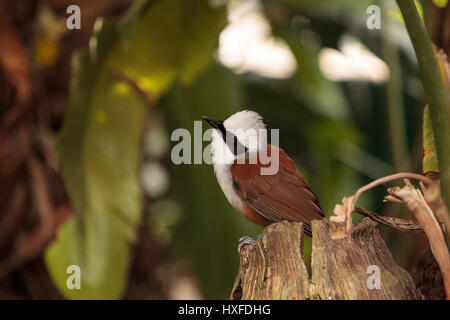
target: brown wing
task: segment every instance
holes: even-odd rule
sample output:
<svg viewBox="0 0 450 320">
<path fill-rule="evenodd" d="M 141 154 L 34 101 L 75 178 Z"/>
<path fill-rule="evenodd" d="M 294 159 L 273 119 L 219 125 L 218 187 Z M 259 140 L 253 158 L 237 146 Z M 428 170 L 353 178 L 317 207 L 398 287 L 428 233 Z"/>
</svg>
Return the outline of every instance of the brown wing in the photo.
<svg viewBox="0 0 450 320">
<path fill-rule="evenodd" d="M 294 221 L 300 221 L 304 223 L 306 233 L 311 235 L 311 221 L 315 219 L 320 219 L 325 216 L 315 195 L 308 187 L 301 176 L 295 164 L 285 153 L 282 149 L 273 147 L 272 151 L 279 151 L 279 171 L 274 175 L 261 175 L 260 168 L 269 166 L 258 163 L 254 164 L 244 164 L 234 163 L 231 169 L 233 180 L 233 186 L 238 195 L 246 202 L 248 206 L 267 219 L 273 222 L 278 222 L 283 220 Z"/>
</svg>

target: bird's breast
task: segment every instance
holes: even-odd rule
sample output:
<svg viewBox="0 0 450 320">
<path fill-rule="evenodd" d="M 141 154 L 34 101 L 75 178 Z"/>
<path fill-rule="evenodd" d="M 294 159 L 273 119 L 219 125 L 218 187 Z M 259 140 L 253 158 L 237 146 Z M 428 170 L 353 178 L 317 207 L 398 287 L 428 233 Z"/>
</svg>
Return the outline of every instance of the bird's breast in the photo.
<svg viewBox="0 0 450 320">
<path fill-rule="evenodd" d="M 238 196 L 233 187 L 233 181 L 231 173 L 231 165 L 227 164 L 213 163 L 214 169 L 217 180 L 225 196 L 231 205 L 240 213 L 244 213 L 244 203 L 240 197 Z"/>
</svg>

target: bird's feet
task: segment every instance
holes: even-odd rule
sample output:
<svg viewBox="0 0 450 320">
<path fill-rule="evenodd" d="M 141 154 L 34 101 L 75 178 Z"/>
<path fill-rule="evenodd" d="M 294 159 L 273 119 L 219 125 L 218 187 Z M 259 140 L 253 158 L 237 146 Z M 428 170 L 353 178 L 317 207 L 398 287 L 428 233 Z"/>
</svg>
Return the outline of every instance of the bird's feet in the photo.
<svg viewBox="0 0 450 320">
<path fill-rule="evenodd" d="M 238 249 L 238 253 L 240 253 L 241 249 L 244 245 L 253 245 L 255 244 L 255 240 L 247 236 L 244 236 L 239 239 Z"/>
</svg>

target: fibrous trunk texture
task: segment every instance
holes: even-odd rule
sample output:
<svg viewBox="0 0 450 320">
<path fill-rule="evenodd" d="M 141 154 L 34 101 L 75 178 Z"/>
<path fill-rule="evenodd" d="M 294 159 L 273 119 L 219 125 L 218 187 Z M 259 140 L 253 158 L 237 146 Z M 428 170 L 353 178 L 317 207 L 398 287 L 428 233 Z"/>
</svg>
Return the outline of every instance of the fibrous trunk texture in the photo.
<svg viewBox="0 0 450 320">
<path fill-rule="evenodd" d="M 337 239 L 331 239 L 330 232 L 337 226 L 326 219 L 313 221 L 312 226 L 313 233 L 312 250 L 311 275 L 303 260 L 303 232 L 301 223 L 285 221 L 268 226 L 263 232 L 262 236 L 253 244 L 244 244 L 240 250 L 240 268 L 231 295 L 231 299 L 320 299 L 324 300 L 335 299 L 419 299 L 423 298 L 409 273 L 396 264 L 377 229 L 377 223 L 365 217 L 352 228 L 351 238 Z"/>
</svg>

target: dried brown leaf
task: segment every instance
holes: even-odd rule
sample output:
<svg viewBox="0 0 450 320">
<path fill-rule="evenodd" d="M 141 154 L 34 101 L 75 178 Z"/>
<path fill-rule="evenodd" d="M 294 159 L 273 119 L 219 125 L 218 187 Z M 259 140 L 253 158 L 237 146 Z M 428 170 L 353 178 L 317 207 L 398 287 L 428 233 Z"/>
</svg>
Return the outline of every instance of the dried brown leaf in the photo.
<svg viewBox="0 0 450 320">
<path fill-rule="evenodd" d="M 398 202 L 401 201 L 415 217 L 420 225 L 424 230 L 428 238 L 432 252 L 438 262 L 443 278 L 444 285 L 446 290 L 447 299 L 450 299 L 450 257 L 448 249 L 446 245 L 443 233 L 435 214 L 428 204 L 420 190 L 415 188 L 407 179 L 404 187 L 398 187 L 388 188 L 389 195 L 386 196 L 386 200 Z M 439 198 L 440 196 L 439 189 L 432 189 L 433 184 L 430 184 L 430 188 L 434 193 L 439 192 Z"/>
</svg>

